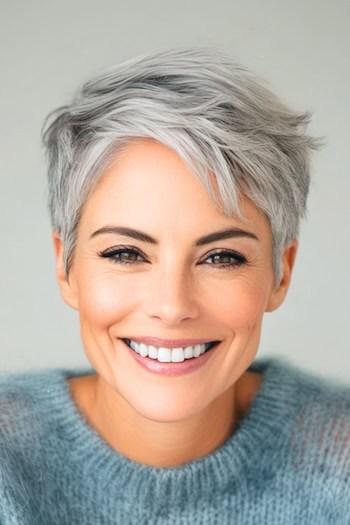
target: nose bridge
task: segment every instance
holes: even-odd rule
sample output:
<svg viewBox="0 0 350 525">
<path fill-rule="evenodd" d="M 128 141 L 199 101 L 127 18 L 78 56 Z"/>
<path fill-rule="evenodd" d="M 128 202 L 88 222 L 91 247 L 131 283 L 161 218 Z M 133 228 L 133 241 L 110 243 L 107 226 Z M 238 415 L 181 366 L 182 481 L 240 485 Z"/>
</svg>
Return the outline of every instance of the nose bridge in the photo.
<svg viewBox="0 0 350 525">
<path fill-rule="evenodd" d="M 197 303 L 195 293 L 195 285 L 193 277 L 186 261 L 177 259 L 173 257 L 157 265 L 154 274 L 154 279 L 152 280 L 153 290 L 151 296 L 151 315 L 162 318 L 164 322 L 174 324 L 186 318 L 194 318 L 197 314 Z"/>
</svg>

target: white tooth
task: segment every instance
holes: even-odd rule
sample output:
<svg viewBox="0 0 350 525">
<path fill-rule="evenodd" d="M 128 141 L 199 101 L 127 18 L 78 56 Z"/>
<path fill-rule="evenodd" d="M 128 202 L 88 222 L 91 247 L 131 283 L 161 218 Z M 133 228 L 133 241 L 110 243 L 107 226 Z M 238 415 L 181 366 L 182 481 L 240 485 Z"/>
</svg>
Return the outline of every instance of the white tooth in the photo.
<svg viewBox="0 0 350 525">
<path fill-rule="evenodd" d="M 158 353 L 157 348 L 151 345 L 149 346 L 148 347 L 148 357 L 153 359 L 157 359 L 158 357 Z"/>
<path fill-rule="evenodd" d="M 139 354 L 143 357 L 148 357 L 152 359 L 155 359 L 161 362 L 181 362 L 186 359 L 195 358 L 203 354 L 206 350 L 206 344 L 200 344 L 193 346 L 189 346 L 185 348 L 178 347 L 173 349 L 164 347 L 158 348 L 152 345 L 147 345 L 143 343 L 138 343 L 134 341 L 130 340 L 130 347 Z"/>
<path fill-rule="evenodd" d="M 174 362 L 181 362 L 185 360 L 183 348 L 173 348 L 171 352 L 171 361 Z"/>
<path fill-rule="evenodd" d="M 140 353 L 140 343 L 136 343 L 136 351 L 139 355 Z"/>
<path fill-rule="evenodd" d="M 193 357 L 193 347 L 191 346 L 189 346 L 184 349 L 184 355 L 185 359 L 188 359 Z"/>
<path fill-rule="evenodd" d="M 201 345 L 199 344 L 197 345 L 195 345 L 193 351 L 194 357 L 198 357 L 200 355 L 201 351 Z"/>
<path fill-rule="evenodd" d="M 171 362 L 171 349 L 162 347 L 161 346 L 158 350 L 158 361 L 163 362 Z"/>
<path fill-rule="evenodd" d="M 138 353 L 139 351 L 138 352 L 138 347 L 139 345 L 133 341 L 130 341 L 130 347 Z"/>
<path fill-rule="evenodd" d="M 142 342 L 139 346 L 139 352 L 142 357 L 147 357 L 148 355 L 148 347 L 144 344 Z"/>
</svg>

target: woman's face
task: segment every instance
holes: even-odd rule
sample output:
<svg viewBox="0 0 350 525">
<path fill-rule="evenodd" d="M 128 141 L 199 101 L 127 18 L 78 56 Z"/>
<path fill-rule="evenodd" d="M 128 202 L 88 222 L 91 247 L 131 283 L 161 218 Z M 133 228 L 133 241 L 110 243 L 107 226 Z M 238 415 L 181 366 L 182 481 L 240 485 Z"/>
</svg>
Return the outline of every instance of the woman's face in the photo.
<svg viewBox="0 0 350 525">
<path fill-rule="evenodd" d="M 88 358 L 97 372 L 123 401 L 147 418 L 159 421 L 182 420 L 202 411 L 234 384 L 250 365 L 258 349 L 263 314 L 278 307 L 283 300 L 288 286 L 297 244 L 285 252 L 283 260 L 285 276 L 279 289 L 275 290 L 272 262 L 272 239 L 269 224 L 264 215 L 246 198 L 242 202 L 247 221 L 227 217 L 218 211 L 205 189 L 174 151 L 150 139 L 146 139 L 129 145 L 104 175 L 87 202 L 79 225 L 76 250 L 68 281 L 63 277 L 62 246 L 56 236 L 58 260 L 58 275 L 63 296 L 68 303 L 79 311 L 82 339 Z M 155 374 L 139 364 L 123 339 L 142 339 L 146 336 L 167 339 L 195 339 L 220 342 L 202 366 L 188 373 L 176 375 Z M 198 243 L 198 239 L 229 228 L 250 233 Z M 116 227 L 133 229 L 155 239 L 151 242 L 117 232 Z"/>
</svg>

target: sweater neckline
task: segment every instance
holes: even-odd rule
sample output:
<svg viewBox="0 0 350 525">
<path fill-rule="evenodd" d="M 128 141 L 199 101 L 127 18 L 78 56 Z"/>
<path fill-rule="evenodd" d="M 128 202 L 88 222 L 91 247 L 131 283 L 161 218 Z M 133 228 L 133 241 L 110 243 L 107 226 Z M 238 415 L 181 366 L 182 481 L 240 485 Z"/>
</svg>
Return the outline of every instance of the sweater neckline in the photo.
<svg viewBox="0 0 350 525">
<path fill-rule="evenodd" d="M 180 505 L 184 498 L 211 497 L 214 489 L 219 492 L 244 478 L 248 469 L 258 464 L 267 444 L 270 448 L 284 434 L 291 421 L 291 414 L 295 412 L 297 404 L 296 375 L 290 372 L 296 367 L 277 356 L 256 359 L 247 370 L 264 373 L 262 382 L 247 412 L 234 432 L 223 444 L 208 455 L 182 465 L 173 467 L 154 467 L 137 462 L 114 450 L 89 424 L 71 396 L 68 378 L 95 373 L 92 368 L 78 369 L 58 369 L 57 381 L 51 381 L 49 390 L 45 390 L 45 402 L 50 401 L 50 424 L 58 425 L 61 438 L 67 447 L 67 461 L 79 468 L 84 465 L 85 476 L 98 477 L 98 482 L 123 493 L 131 502 L 135 501 L 149 503 L 155 499 L 159 502 L 166 498 L 167 504 Z"/>
</svg>

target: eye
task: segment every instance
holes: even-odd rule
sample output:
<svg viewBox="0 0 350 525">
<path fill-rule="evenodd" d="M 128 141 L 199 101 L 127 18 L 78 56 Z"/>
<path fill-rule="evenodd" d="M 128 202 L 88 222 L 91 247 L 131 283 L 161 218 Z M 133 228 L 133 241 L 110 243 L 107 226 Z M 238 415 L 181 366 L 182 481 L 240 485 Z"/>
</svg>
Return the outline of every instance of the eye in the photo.
<svg viewBox="0 0 350 525">
<path fill-rule="evenodd" d="M 114 263 L 118 264 L 127 265 L 134 265 L 144 261 L 144 257 L 138 250 L 127 247 L 119 246 L 118 248 L 114 247 L 108 249 L 98 253 L 102 258 L 106 258 L 111 259 Z M 138 260 L 137 257 L 141 257 L 142 258 Z"/>
<path fill-rule="evenodd" d="M 237 268 L 246 263 L 247 263 L 247 259 L 242 255 L 233 251 L 223 250 L 221 251 L 217 251 L 208 255 L 206 260 L 211 259 L 216 262 L 206 263 L 214 267 L 218 267 L 218 269 L 232 269 Z"/>
</svg>

